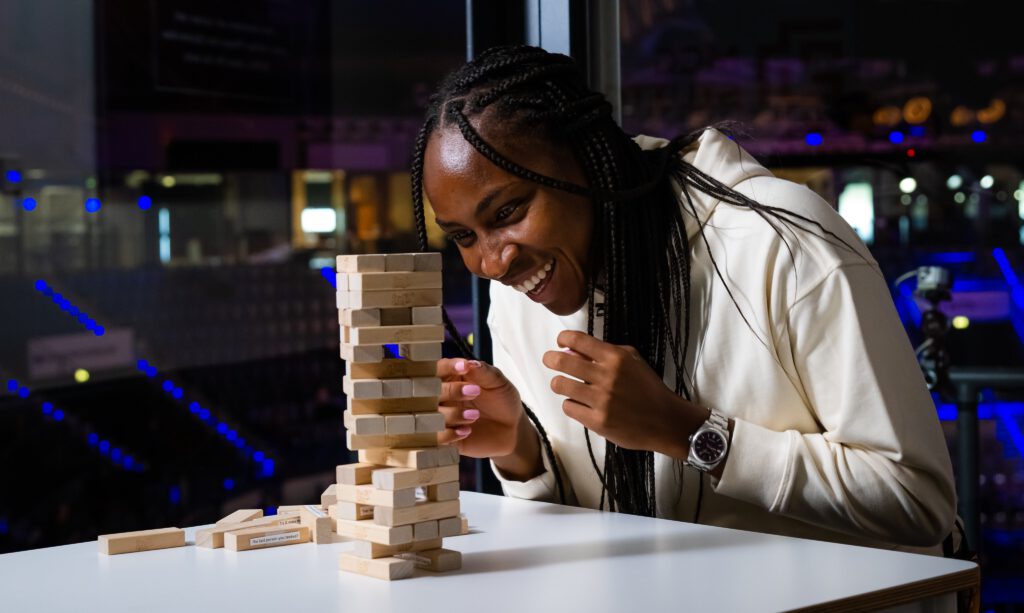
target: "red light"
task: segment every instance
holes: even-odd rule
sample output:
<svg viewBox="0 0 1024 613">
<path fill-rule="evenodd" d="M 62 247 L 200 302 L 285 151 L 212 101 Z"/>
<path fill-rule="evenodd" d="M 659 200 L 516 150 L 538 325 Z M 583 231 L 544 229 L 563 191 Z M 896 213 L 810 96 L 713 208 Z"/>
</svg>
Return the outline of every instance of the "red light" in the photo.
<svg viewBox="0 0 1024 613">
<path fill-rule="evenodd" d="M 914 148 L 910 148 L 906 150 L 906 154 L 907 156 L 912 158 L 916 156 L 916 152 Z"/>
</svg>

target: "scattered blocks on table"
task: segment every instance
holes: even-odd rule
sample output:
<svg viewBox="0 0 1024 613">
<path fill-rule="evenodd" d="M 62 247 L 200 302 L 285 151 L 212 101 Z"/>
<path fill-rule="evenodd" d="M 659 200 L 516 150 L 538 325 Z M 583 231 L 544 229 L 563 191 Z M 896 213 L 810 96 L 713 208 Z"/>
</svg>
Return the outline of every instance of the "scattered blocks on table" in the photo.
<svg viewBox="0 0 1024 613">
<path fill-rule="evenodd" d="M 334 522 L 327 512 L 315 505 L 304 505 L 300 511 L 300 524 L 309 528 L 311 539 L 314 543 L 321 544 L 331 543 L 333 539 L 332 535 L 334 526 Z"/>
<path fill-rule="evenodd" d="M 235 524 L 214 525 L 215 527 L 198 530 L 195 535 L 195 546 L 214 549 L 224 547 L 224 535 L 233 530 L 238 530 L 256 527 L 265 527 L 297 524 L 301 522 L 299 513 L 285 513 L 281 515 L 280 511 L 278 515 L 269 516 Z"/>
<path fill-rule="evenodd" d="M 413 561 L 390 557 L 374 559 L 361 558 L 349 553 L 341 553 L 339 559 L 339 568 L 345 571 L 385 580 L 396 580 L 411 577 L 416 567 Z"/>
<path fill-rule="evenodd" d="M 293 525 L 295 526 L 256 527 L 230 531 L 224 535 L 224 547 L 229 550 L 242 551 L 305 543 L 310 541 L 310 528 L 303 525 Z"/>
<path fill-rule="evenodd" d="M 186 544 L 184 530 L 174 527 L 100 535 L 97 540 L 100 554 L 113 555 L 180 547 Z"/>
<path fill-rule="evenodd" d="M 239 509 L 217 521 L 215 525 L 233 524 L 252 520 L 263 517 L 264 514 L 262 509 Z"/>
</svg>

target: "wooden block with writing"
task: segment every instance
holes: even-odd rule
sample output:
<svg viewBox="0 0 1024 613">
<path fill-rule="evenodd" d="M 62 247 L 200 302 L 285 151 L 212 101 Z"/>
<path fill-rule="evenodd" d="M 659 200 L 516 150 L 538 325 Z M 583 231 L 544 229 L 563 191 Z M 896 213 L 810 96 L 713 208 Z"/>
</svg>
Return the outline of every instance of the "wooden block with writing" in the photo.
<svg viewBox="0 0 1024 613">
<path fill-rule="evenodd" d="M 430 539 L 435 539 L 439 538 L 439 522 L 436 520 L 431 520 L 414 524 L 413 525 L 413 535 L 414 541 L 422 541 Z M 432 547 L 423 547 L 426 549 L 430 549 Z"/>
<path fill-rule="evenodd" d="M 382 325 L 381 320 L 381 309 L 341 309 L 339 312 L 339 324 L 344 327 L 355 327 L 378 326 Z M 343 335 L 342 341 L 345 340 Z"/>
<path fill-rule="evenodd" d="M 442 287 L 442 278 L 441 271 L 435 272 L 396 272 L 374 273 L 351 273 L 347 275 L 347 291 L 368 291 L 414 289 L 433 289 Z M 339 285 L 338 290 L 342 289 Z"/>
<path fill-rule="evenodd" d="M 373 519 L 373 506 L 359 503 L 344 501 L 340 501 L 331 507 L 331 517 L 335 519 L 354 520 Z"/>
<path fill-rule="evenodd" d="M 379 468 L 373 472 L 371 479 L 374 487 L 385 490 L 396 490 L 428 486 L 443 483 L 458 481 L 459 477 L 459 465 L 448 465 L 446 466 L 420 469 L 406 468 Z"/>
<path fill-rule="evenodd" d="M 416 488 L 411 488 L 396 490 L 383 490 L 376 488 L 371 484 L 367 485 L 351 485 L 337 484 L 336 491 L 339 501 L 353 502 L 365 505 L 395 507 L 412 507 L 416 501 Z"/>
<path fill-rule="evenodd" d="M 454 537 L 464 533 L 462 530 L 462 520 L 458 517 L 449 517 L 438 520 L 438 535 L 442 538 Z"/>
<path fill-rule="evenodd" d="M 438 397 L 404 398 L 360 399 L 347 398 L 347 408 L 353 415 L 376 414 L 388 414 L 419 413 L 438 409 Z"/>
<path fill-rule="evenodd" d="M 335 531 L 340 535 L 356 540 L 364 540 L 387 545 L 397 545 L 413 541 L 413 529 L 411 525 L 391 526 L 386 526 L 378 524 L 372 519 L 354 521 L 337 518 L 335 522 Z"/>
<path fill-rule="evenodd" d="M 397 435 L 412 434 L 416 433 L 416 420 L 414 414 L 397 414 L 384 416 L 386 432 L 390 435 Z"/>
<path fill-rule="evenodd" d="M 427 500 L 438 502 L 443 501 L 458 500 L 460 492 L 460 485 L 458 481 L 425 486 L 425 492 Z"/>
<path fill-rule="evenodd" d="M 380 415 L 355 415 L 348 411 L 343 412 L 343 421 L 346 429 L 358 435 L 384 435 L 387 431 L 385 417 Z"/>
<path fill-rule="evenodd" d="M 235 524 L 225 524 L 196 531 L 195 540 L 196 546 L 210 548 L 224 548 L 224 536 L 228 531 L 259 527 L 266 527 L 299 524 L 301 520 L 298 513 L 280 513 L 277 515 L 269 516 Z"/>
<path fill-rule="evenodd" d="M 343 376 L 343 390 L 348 397 L 356 399 L 378 399 L 383 397 L 383 386 L 381 380 L 377 379 L 353 379 L 347 376 Z"/>
<path fill-rule="evenodd" d="M 412 379 L 412 383 L 413 391 L 412 396 L 417 397 L 435 397 L 440 395 L 441 391 L 441 380 L 437 377 L 418 377 Z"/>
<path fill-rule="evenodd" d="M 420 469 L 438 467 L 439 451 L 443 447 L 433 447 L 420 449 L 368 449 L 359 451 L 359 461 L 383 466 L 403 468 L 413 468 Z"/>
<path fill-rule="evenodd" d="M 345 571 L 384 580 L 398 580 L 411 577 L 415 569 L 415 562 L 408 560 L 404 560 L 393 557 L 385 557 L 377 559 L 361 558 L 349 553 L 341 553 L 339 559 L 339 569 Z"/>
<path fill-rule="evenodd" d="M 437 435 L 433 433 L 418 433 L 402 435 L 357 435 L 347 431 L 346 436 L 347 445 L 350 450 L 360 450 L 378 448 L 394 449 L 423 447 L 437 444 Z"/>
<path fill-rule="evenodd" d="M 337 308 L 357 309 L 374 308 L 388 308 L 426 306 L 434 306 L 442 303 L 442 289 L 416 289 L 372 291 L 337 291 Z"/>
<path fill-rule="evenodd" d="M 224 536 L 224 547 L 229 550 L 242 551 L 305 543 L 310 541 L 311 531 L 309 527 L 301 525 L 257 527 L 229 531 Z"/>
<path fill-rule="evenodd" d="M 440 343 L 404 343 L 399 345 L 399 356 L 405 359 L 420 361 L 437 360 L 441 359 L 442 353 Z"/>
<path fill-rule="evenodd" d="M 399 253 L 397 254 L 386 254 L 385 269 L 390 272 L 410 272 L 414 271 L 415 261 L 415 253 Z"/>
<path fill-rule="evenodd" d="M 430 520 L 437 520 L 459 515 L 460 504 L 458 500 L 438 502 L 417 502 L 413 507 L 397 508 L 381 506 L 375 507 L 374 514 L 374 522 L 383 526 L 397 526 L 417 523 Z"/>
<path fill-rule="evenodd" d="M 333 532 L 334 523 L 329 514 L 316 505 L 304 505 L 300 511 L 300 520 L 301 524 L 309 529 L 312 541 L 318 544 L 330 543 L 334 540 L 331 535 Z"/>
<path fill-rule="evenodd" d="M 263 517 L 264 514 L 262 509 L 239 509 L 217 521 L 215 525 L 231 524 L 243 522 Z"/>
<path fill-rule="evenodd" d="M 413 254 L 414 266 L 414 271 L 441 271 L 443 262 L 441 254 L 437 252 L 423 252 Z"/>
<path fill-rule="evenodd" d="M 332 484 L 327 487 L 321 496 L 321 506 L 326 508 L 338 501 L 337 500 L 336 489 L 336 484 Z"/>
<path fill-rule="evenodd" d="M 404 343 L 424 343 L 428 342 L 437 343 L 444 342 L 444 327 L 439 325 L 396 325 L 394 326 L 364 327 L 346 328 L 347 333 L 341 340 L 357 345 Z"/>
<path fill-rule="evenodd" d="M 367 254 L 363 255 L 347 255 L 337 256 L 336 261 L 336 266 L 337 272 L 349 273 L 358 272 L 384 272 L 386 269 L 386 258 L 384 254 Z"/>
<path fill-rule="evenodd" d="M 446 572 L 460 570 L 462 558 L 460 552 L 441 548 L 414 552 L 401 553 L 396 556 L 402 559 L 413 561 L 417 568 L 424 570 L 435 572 Z"/>
<path fill-rule="evenodd" d="M 346 371 L 349 376 L 355 378 L 375 378 L 384 379 L 401 377 L 406 378 L 415 377 L 436 376 L 437 362 L 432 360 L 426 361 L 415 361 L 404 359 L 384 359 L 383 361 L 374 363 L 346 363 Z"/>
<path fill-rule="evenodd" d="M 415 413 L 415 432 L 442 432 L 445 428 L 445 424 L 444 415 L 437 411 L 432 412 L 422 413 Z"/>
<path fill-rule="evenodd" d="M 421 307 L 411 307 L 411 323 L 414 325 L 443 325 L 442 306 L 423 306 Z"/>
<path fill-rule="evenodd" d="M 185 546 L 185 535 L 184 530 L 174 527 L 165 528 L 101 535 L 97 539 L 100 553 L 111 555 L 155 550 Z"/>
<path fill-rule="evenodd" d="M 366 541 L 360 541 L 355 543 L 351 553 L 358 557 L 366 559 L 374 559 L 393 556 L 400 553 L 413 552 L 440 548 L 444 542 L 440 539 L 435 537 L 430 539 L 423 539 L 400 545 L 393 546 L 383 545 Z"/>
<path fill-rule="evenodd" d="M 393 378 L 391 379 L 381 379 L 384 398 L 403 398 L 412 397 L 413 384 L 411 378 Z"/>
<path fill-rule="evenodd" d="M 340 484 L 353 485 L 358 485 L 367 484 L 372 482 L 372 472 L 380 466 L 369 463 L 359 462 L 336 466 L 336 482 Z"/>
<path fill-rule="evenodd" d="M 368 363 L 379 362 L 384 359 L 385 355 L 384 347 L 381 345 L 372 345 L 364 346 L 342 343 L 340 346 L 340 357 L 344 360 L 355 363 Z"/>
</svg>

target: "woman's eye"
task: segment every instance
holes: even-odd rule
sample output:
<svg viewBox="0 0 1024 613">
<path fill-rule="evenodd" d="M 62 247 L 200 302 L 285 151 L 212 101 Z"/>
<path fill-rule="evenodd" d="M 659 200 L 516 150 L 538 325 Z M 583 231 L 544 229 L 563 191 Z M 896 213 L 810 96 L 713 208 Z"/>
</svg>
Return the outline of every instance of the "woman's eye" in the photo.
<svg viewBox="0 0 1024 613">
<path fill-rule="evenodd" d="M 457 232 L 453 232 L 449 234 L 449 238 L 453 241 L 462 246 L 466 246 L 472 241 L 473 233 L 469 231 L 459 231 Z"/>
<path fill-rule="evenodd" d="M 495 216 L 498 221 L 501 221 L 511 216 L 518 208 L 522 203 L 522 201 L 516 201 L 505 205 L 496 212 Z"/>
</svg>

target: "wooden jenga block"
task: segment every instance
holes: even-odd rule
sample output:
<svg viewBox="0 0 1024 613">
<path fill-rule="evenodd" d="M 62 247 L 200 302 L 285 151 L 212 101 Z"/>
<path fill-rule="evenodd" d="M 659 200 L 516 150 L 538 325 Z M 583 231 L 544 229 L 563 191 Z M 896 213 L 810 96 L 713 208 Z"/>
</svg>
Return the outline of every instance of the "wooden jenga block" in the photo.
<svg viewBox="0 0 1024 613">
<path fill-rule="evenodd" d="M 448 465 L 447 466 L 421 469 L 407 468 L 379 468 L 372 473 L 372 483 L 375 488 L 386 490 L 399 490 L 408 488 L 423 487 L 443 483 L 458 481 L 459 477 L 459 465 Z"/>
<path fill-rule="evenodd" d="M 108 555 L 112 555 L 164 549 L 184 546 L 186 544 L 184 530 L 174 527 L 102 535 L 98 537 L 99 552 Z"/>
<path fill-rule="evenodd" d="M 339 501 L 353 502 L 365 505 L 393 507 L 397 508 L 414 506 L 416 500 L 416 488 L 411 488 L 389 491 L 376 488 L 371 484 L 365 485 L 349 485 L 337 484 L 336 491 Z"/>
<path fill-rule="evenodd" d="M 197 547 L 216 548 L 222 548 L 224 544 L 224 536 L 228 531 L 259 527 L 267 527 L 299 524 L 301 520 L 298 513 L 282 513 L 277 515 L 269 516 L 235 524 L 226 524 L 198 530 L 195 535 L 195 543 Z"/>
<path fill-rule="evenodd" d="M 322 544 L 329 543 L 333 541 L 331 534 L 333 533 L 334 522 L 327 512 L 315 505 L 304 505 L 300 511 L 300 520 L 301 524 L 309 529 L 312 541 L 318 544 Z"/>
<path fill-rule="evenodd" d="M 233 524 L 252 520 L 263 517 L 264 514 L 262 509 L 239 509 L 217 521 L 215 525 Z"/>
<path fill-rule="evenodd" d="M 384 398 L 403 398 L 412 397 L 413 384 L 411 378 L 395 378 L 391 379 L 380 379 Z"/>
<path fill-rule="evenodd" d="M 378 399 L 383 397 L 383 386 L 381 380 L 377 379 L 353 379 L 347 376 L 343 376 L 343 390 L 347 396 L 356 399 Z"/>
<path fill-rule="evenodd" d="M 321 495 L 321 506 L 326 508 L 338 501 L 337 500 L 336 489 L 336 484 L 330 484 Z"/>
<path fill-rule="evenodd" d="M 414 541 L 422 541 L 430 539 L 435 539 L 439 538 L 439 522 L 434 520 L 433 520 L 413 524 L 413 535 Z M 429 549 L 432 547 L 425 547 L 425 549 Z"/>
<path fill-rule="evenodd" d="M 366 541 L 359 541 L 355 543 L 351 553 L 358 557 L 366 559 L 374 559 L 393 556 L 400 553 L 413 552 L 441 548 L 443 541 L 439 538 L 435 537 L 428 539 L 419 539 L 412 542 L 393 546 L 383 545 Z"/>
<path fill-rule="evenodd" d="M 387 526 L 381 525 L 370 519 L 355 521 L 337 518 L 335 522 L 335 531 L 340 535 L 356 540 L 364 540 L 387 545 L 397 545 L 413 541 L 413 530 L 411 525 L 393 526 Z"/>
<path fill-rule="evenodd" d="M 404 359 L 386 359 L 376 363 L 346 363 L 346 373 L 353 378 L 377 378 L 384 379 L 400 377 L 404 378 L 430 376 L 436 376 L 437 368 L 437 362 L 432 360 L 428 361 L 415 361 Z"/>
<path fill-rule="evenodd" d="M 304 505 L 280 505 L 276 508 L 276 512 L 278 515 L 293 514 L 298 514 Z"/>
<path fill-rule="evenodd" d="M 465 514 L 460 514 L 460 534 L 463 535 L 468 534 L 470 529 L 468 518 Z"/>
<path fill-rule="evenodd" d="M 367 484 L 372 482 L 372 472 L 380 466 L 369 463 L 360 462 L 350 464 L 340 465 L 336 467 L 336 480 L 338 484 L 353 485 L 358 485 Z"/>
<path fill-rule="evenodd" d="M 438 520 L 438 533 L 439 537 L 444 538 L 452 537 L 464 534 L 461 529 L 461 519 L 458 517 L 451 517 Z"/>
<path fill-rule="evenodd" d="M 397 526 L 417 523 L 430 520 L 437 520 L 447 517 L 458 516 L 460 507 L 458 500 L 438 502 L 417 502 L 413 507 L 398 508 L 379 506 L 374 508 L 374 522 L 383 526 Z"/>
<path fill-rule="evenodd" d="M 335 519 L 353 520 L 354 521 L 373 518 L 373 506 L 345 501 L 340 501 L 331 507 L 331 517 Z"/>
<path fill-rule="evenodd" d="M 459 499 L 460 489 L 460 485 L 458 481 L 431 485 L 425 487 L 425 493 L 427 500 L 437 502 L 455 500 Z"/>
<path fill-rule="evenodd" d="M 386 257 L 382 254 L 370 254 L 366 255 L 347 255 L 337 256 L 336 261 L 336 268 L 338 272 L 350 273 L 355 272 L 384 272 L 386 269 Z"/>
<path fill-rule="evenodd" d="M 429 397 L 413 398 L 404 398 L 362 399 L 347 398 L 347 408 L 353 415 L 375 414 L 418 413 L 435 410 L 438 406 L 438 397 Z"/>
<path fill-rule="evenodd" d="M 411 323 L 414 325 L 440 325 L 443 323 L 442 310 L 441 306 L 424 306 L 420 307 L 411 307 Z"/>
<path fill-rule="evenodd" d="M 410 468 L 429 468 L 437 466 L 437 458 L 436 448 L 426 449 L 367 449 L 358 451 L 359 462 L 365 462 L 383 466 Z"/>
<path fill-rule="evenodd" d="M 395 449 L 424 447 L 437 444 L 437 435 L 433 433 L 417 433 L 401 435 L 357 435 L 347 431 L 346 436 L 348 448 L 352 450 L 359 450 L 377 448 Z"/>
<path fill-rule="evenodd" d="M 348 284 L 349 273 L 345 273 L 337 272 L 335 279 L 335 287 L 337 291 L 349 291 L 349 282 Z"/>
<path fill-rule="evenodd" d="M 445 428 L 445 422 L 444 415 L 437 411 L 425 413 L 417 413 L 414 415 L 415 419 L 415 432 L 442 432 Z"/>
<path fill-rule="evenodd" d="M 357 345 L 403 343 L 444 342 L 444 327 L 439 325 L 397 325 L 395 326 L 361 327 L 346 328 L 347 333 L 342 337 L 343 342 L 347 342 Z"/>
<path fill-rule="evenodd" d="M 358 435 L 384 435 L 387 431 L 385 417 L 380 415 L 354 415 L 349 411 L 344 411 L 343 416 L 343 422 L 347 430 Z"/>
<path fill-rule="evenodd" d="M 385 353 L 383 345 L 372 345 L 364 346 L 342 343 L 340 346 L 340 357 L 344 360 L 355 363 L 366 363 L 379 362 L 384 359 Z"/>
<path fill-rule="evenodd" d="M 341 553 L 339 559 L 339 566 L 340 570 L 384 580 L 398 580 L 411 577 L 415 569 L 415 562 L 408 560 L 404 560 L 393 557 L 387 557 L 376 559 L 361 558 L 349 553 Z"/>
<path fill-rule="evenodd" d="M 382 316 L 381 309 L 341 309 L 339 312 L 339 325 L 346 327 L 354 327 L 377 326 L 382 325 L 381 320 Z"/>
<path fill-rule="evenodd" d="M 441 254 L 436 252 L 413 253 L 414 267 L 414 271 L 441 271 L 443 262 Z"/>
<path fill-rule="evenodd" d="M 399 435 L 416 433 L 416 420 L 414 414 L 397 414 L 384 416 L 386 432 L 390 435 Z"/>
<path fill-rule="evenodd" d="M 415 258 L 415 253 L 400 253 L 398 254 L 386 254 L 385 259 L 385 270 L 389 272 L 414 272 Z"/>
<path fill-rule="evenodd" d="M 404 343 L 399 345 L 399 356 L 405 359 L 420 361 L 434 360 L 435 361 L 441 359 L 442 353 L 440 343 L 414 343 L 406 344 Z"/>
<path fill-rule="evenodd" d="M 441 271 L 435 272 L 396 272 L 374 273 L 347 273 L 347 291 L 369 291 L 419 289 L 434 289 L 442 287 L 442 278 Z M 342 290 L 339 285 L 338 290 Z"/>
<path fill-rule="evenodd" d="M 417 568 L 424 570 L 435 572 L 447 572 L 461 569 L 461 552 L 439 548 L 437 549 L 427 550 L 416 552 L 401 553 L 396 556 L 402 559 L 413 561 Z"/>
<path fill-rule="evenodd" d="M 460 460 L 460 456 L 457 447 L 446 445 L 437 448 L 437 466 L 445 466 L 453 464 L 458 464 Z"/>
<path fill-rule="evenodd" d="M 442 289 L 421 289 L 348 292 L 337 292 L 337 306 L 341 309 L 388 308 L 423 306 L 434 306 L 442 303 Z"/>
<path fill-rule="evenodd" d="M 241 529 L 228 532 L 224 535 L 224 547 L 229 550 L 242 551 L 297 544 L 309 542 L 311 530 L 307 526 L 300 525 L 296 526 L 258 527 Z"/>
<path fill-rule="evenodd" d="M 412 385 L 413 391 L 412 396 L 417 397 L 435 397 L 440 395 L 442 384 L 440 378 L 436 377 L 418 377 L 412 379 Z"/>
</svg>

